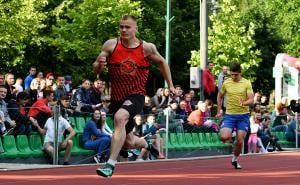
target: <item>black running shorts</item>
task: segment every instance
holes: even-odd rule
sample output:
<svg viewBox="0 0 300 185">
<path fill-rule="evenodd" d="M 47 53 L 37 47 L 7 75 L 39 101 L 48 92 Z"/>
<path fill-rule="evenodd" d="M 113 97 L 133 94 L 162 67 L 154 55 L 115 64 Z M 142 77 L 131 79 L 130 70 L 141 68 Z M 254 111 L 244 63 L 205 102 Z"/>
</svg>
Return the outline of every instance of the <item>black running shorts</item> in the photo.
<svg viewBox="0 0 300 185">
<path fill-rule="evenodd" d="M 126 134 L 130 133 L 133 129 L 135 124 L 133 119 L 137 114 L 141 114 L 142 112 L 145 100 L 145 99 L 144 95 L 132 95 L 128 97 L 123 101 L 114 101 L 112 100 L 110 105 L 109 108 L 109 113 L 113 115 L 121 108 L 122 108 L 128 111 L 129 113 L 130 114 L 128 123 L 126 125 Z"/>
</svg>

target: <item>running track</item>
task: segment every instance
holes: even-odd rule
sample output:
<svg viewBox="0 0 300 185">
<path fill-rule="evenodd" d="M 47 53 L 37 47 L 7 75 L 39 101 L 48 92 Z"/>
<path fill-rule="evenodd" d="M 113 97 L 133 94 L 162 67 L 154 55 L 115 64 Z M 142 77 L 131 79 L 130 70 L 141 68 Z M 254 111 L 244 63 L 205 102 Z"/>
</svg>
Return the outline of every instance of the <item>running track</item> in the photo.
<svg viewBox="0 0 300 185">
<path fill-rule="evenodd" d="M 94 185 L 98 184 L 105 185 L 199 185 L 244 185 L 248 184 L 253 185 L 300 185 L 300 152 L 283 152 L 261 155 L 245 155 L 240 157 L 240 161 L 243 168 L 242 170 L 237 170 L 233 169 L 230 163 L 231 158 L 227 157 L 196 158 L 186 160 L 182 159 L 178 160 L 167 160 L 158 162 L 126 163 L 118 164 L 117 168 L 112 178 L 103 178 L 96 175 L 95 170 L 98 166 L 94 165 L 70 166 L 66 167 L 43 169 L 37 169 L 10 171 L 0 171 L 0 185 L 80 185 Z"/>
</svg>

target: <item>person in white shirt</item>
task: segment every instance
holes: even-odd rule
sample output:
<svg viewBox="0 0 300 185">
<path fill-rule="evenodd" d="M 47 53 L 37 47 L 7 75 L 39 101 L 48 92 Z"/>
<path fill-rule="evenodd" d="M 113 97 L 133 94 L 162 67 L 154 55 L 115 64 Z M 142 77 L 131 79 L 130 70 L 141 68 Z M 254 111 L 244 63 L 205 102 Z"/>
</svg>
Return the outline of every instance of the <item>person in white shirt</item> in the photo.
<svg viewBox="0 0 300 185">
<path fill-rule="evenodd" d="M 59 150 L 65 150 L 64 160 L 63 165 L 70 165 L 69 161 L 71 154 L 72 147 L 73 145 L 72 138 L 76 133 L 67 120 L 65 119 L 61 116 L 59 116 L 58 131 L 58 142 Z M 42 134 L 45 134 L 44 143 L 44 151 L 51 157 L 53 156 L 54 148 L 55 127 L 54 117 L 50 117 L 46 122 L 44 128 L 41 128 L 35 121 L 34 126 L 38 127 L 38 131 Z M 63 137 L 65 130 L 68 130 L 69 134 L 68 135 L 64 140 Z"/>
</svg>

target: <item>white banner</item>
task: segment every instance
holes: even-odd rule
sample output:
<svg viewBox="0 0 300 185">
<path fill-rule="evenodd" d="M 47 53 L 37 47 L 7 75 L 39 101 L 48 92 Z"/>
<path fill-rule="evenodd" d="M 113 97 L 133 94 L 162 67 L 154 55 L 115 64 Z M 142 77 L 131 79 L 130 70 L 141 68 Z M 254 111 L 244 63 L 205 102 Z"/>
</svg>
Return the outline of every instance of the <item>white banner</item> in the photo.
<svg viewBox="0 0 300 185">
<path fill-rule="evenodd" d="M 200 68 L 198 67 L 191 67 L 190 70 L 190 87 L 191 89 L 196 88 L 200 88 Z"/>
</svg>

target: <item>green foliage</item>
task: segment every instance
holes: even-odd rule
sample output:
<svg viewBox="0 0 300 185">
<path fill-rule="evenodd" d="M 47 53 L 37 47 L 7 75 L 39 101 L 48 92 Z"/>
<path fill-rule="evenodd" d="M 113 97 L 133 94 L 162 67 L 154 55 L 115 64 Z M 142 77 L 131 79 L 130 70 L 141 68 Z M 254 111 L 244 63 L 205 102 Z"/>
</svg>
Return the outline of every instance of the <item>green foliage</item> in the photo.
<svg viewBox="0 0 300 185">
<path fill-rule="evenodd" d="M 210 20 L 212 25 L 209 29 L 208 44 L 208 57 L 209 61 L 213 62 L 216 66 L 213 72 L 218 73 L 223 64 L 229 66 L 231 62 L 236 62 L 241 64 L 246 76 L 250 77 L 255 72 L 250 70 L 252 66 L 257 66 L 261 60 L 259 57 L 261 52 L 255 48 L 256 44 L 254 38 L 256 26 L 254 22 L 244 23 L 246 22 L 241 21 L 241 13 L 238 11 L 236 6 L 232 4 L 230 0 L 225 0 L 220 3 L 220 13 L 210 16 Z M 200 66 L 200 60 L 199 52 L 194 52 L 193 50 L 191 60 L 187 62 L 193 66 Z"/>
<path fill-rule="evenodd" d="M 5 68 L 19 64 L 24 60 L 24 56 L 25 48 L 30 44 L 40 44 L 39 31 L 46 26 L 42 23 L 46 16 L 45 13 L 39 11 L 46 5 L 47 1 L 45 0 L 15 0 L 7 1 L 1 0 L 0 13 L 0 33 L 1 31 L 0 40 L 0 60 L 1 62 L 0 67 Z"/>
<path fill-rule="evenodd" d="M 82 61 L 91 63 L 91 59 L 95 59 L 100 50 L 100 46 L 104 43 L 104 41 L 112 37 L 117 37 L 118 25 L 121 16 L 125 13 L 140 16 L 142 9 L 140 9 L 138 2 L 132 2 L 129 0 L 113 0 L 109 1 L 105 0 L 87 0 L 70 9 L 70 2 L 62 4 L 53 11 L 57 18 L 57 24 L 53 27 L 53 31 L 51 35 L 50 43 L 59 49 L 58 56 L 59 60 L 64 60 L 70 54 L 75 54 L 78 59 Z M 66 12 L 64 17 L 60 17 L 64 8 Z"/>
</svg>

